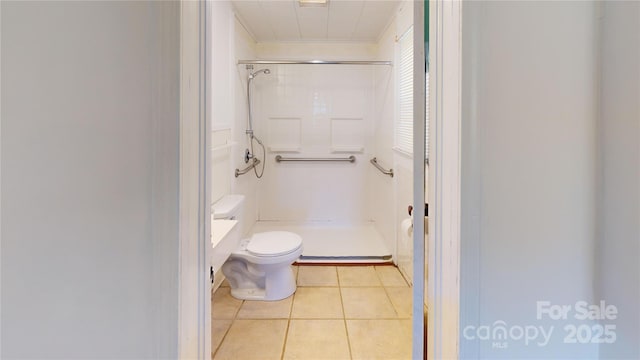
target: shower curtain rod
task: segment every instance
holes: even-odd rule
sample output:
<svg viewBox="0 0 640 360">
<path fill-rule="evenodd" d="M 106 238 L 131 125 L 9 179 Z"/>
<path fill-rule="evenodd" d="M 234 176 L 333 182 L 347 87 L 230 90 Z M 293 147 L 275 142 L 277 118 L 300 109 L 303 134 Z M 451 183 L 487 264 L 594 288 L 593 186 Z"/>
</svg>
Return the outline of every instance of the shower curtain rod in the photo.
<svg viewBox="0 0 640 360">
<path fill-rule="evenodd" d="M 237 65 L 244 65 L 242 64 L 251 65 L 251 64 L 258 65 L 277 65 L 284 64 L 282 65 L 295 64 L 303 64 L 326 65 L 386 65 L 391 66 L 393 62 L 389 61 L 380 61 L 352 60 L 345 61 L 327 60 L 239 60 Z"/>
</svg>

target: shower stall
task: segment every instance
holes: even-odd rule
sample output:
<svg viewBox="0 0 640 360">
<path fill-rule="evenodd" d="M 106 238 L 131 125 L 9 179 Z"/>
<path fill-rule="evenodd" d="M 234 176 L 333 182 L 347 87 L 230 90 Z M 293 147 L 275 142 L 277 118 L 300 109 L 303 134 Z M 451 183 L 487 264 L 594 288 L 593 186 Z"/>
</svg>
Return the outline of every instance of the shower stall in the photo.
<svg viewBox="0 0 640 360">
<path fill-rule="evenodd" d="M 384 164 L 375 160 L 375 149 L 386 144 L 377 144 L 376 131 L 385 131 L 376 124 L 393 119 L 381 119 L 382 114 L 393 113 L 393 102 L 378 101 L 388 93 L 393 93 L 392 69 L 389 61 L 281 61 L 247 60 L 238 62 L 239 72 L 245 71 L 247 118 L 245 132 L 244 168 L 236 168 L 236 175 L 256 178 L 257 215 L 251 232 L 282 230 L 298 233 L 304 240 L 304 249 L 300 262 L 317 263 L 391 263 L 395 248 L 394 232 L 385 235 L 376 224 L 376 209 L 380 206 L 375 181 L 391 181 L 392 171 L 383 168 Z"/>
</svg>

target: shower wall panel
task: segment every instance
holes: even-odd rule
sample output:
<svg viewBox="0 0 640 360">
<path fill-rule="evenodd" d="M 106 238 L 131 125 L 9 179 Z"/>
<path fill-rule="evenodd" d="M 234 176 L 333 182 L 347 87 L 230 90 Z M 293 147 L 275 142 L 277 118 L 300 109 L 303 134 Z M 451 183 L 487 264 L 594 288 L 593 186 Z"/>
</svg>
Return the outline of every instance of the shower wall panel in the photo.
<svg viewBox="0 0 640 360">
<path fill-rule="evenodd" d="M 258 207 L 258 180 L 253 172 L 235 178 L 232 170 L 237 168 L 241 169 L 246 167 L 244 160 L 244 152 L 248 145 L 248 139 L 245 133 L 247 121 L 247 96 L 246 98 L 247 71 L 245 67 L 235 65 L 238 59 L 255 58 L 255 43 L 251 36 L 235 18 L 234 28 L 233 59 L 232 89 L 234 93 L 233 132 L 233 144 L 231 154 L 231 170 L 227 173 L 231 180 L 231 193 L 245 195 L 244 209 L 242 214 L 241 233 L 246 235 L 257 221 Z"/>
<path fill-rule="evenodd" d="M 267 150 L 266 159 L 267 167 L 264 177 L 260 183 L 259 219 L 270 221 L 328 221 L 344 223 L 360 222 L 371 220 L 370 203 L 368 188 L 369 159 L 372 145 L 373 128 L 374 68 L 369 66 L 317 65 L 281 65 L 270 67 L 272 73 L 255 81 L 255 99 L 254 108 L 256 133 L 265 143 Z M 275 162 L 275 155 L 286 157 L 324 158 L 343 158 L 352 155 L 356 157 L 355 163 L 345 162 Z"/>
</svg>

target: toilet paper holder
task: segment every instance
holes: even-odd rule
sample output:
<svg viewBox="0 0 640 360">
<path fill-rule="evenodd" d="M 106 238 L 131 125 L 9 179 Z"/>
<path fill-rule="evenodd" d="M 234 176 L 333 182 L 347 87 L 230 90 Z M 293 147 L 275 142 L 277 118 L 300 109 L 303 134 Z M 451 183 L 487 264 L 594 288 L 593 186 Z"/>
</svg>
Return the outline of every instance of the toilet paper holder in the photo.
<svg viewBox="0 0 640 360">
<path fill-rule="evenodd" d="M 408 207 L 408 212 L 409 216 L 412 216 L 413 208 L 412 204 L 411 206 L 410 204 Z M 428 203 L 425 203 L 425 217 L 428 217 L 428 210 L 429 208 Z"/>
</svg>

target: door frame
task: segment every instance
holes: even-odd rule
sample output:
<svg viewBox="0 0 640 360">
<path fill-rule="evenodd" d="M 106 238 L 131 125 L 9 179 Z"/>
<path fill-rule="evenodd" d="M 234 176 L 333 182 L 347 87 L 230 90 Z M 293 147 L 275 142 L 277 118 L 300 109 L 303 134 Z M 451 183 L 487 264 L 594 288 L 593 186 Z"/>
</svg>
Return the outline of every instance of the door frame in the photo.
<svg viewBox="0 0 640 360">
<path fill-rule="evenodd" d="M 427 359 L 457 359 L 459 355 L 460 282 L 461 180 L 461 110 L 462 2 L 458 1 L 429 1 L 430 65 L 430 139 L 434 139 L 430 143 L 429 190 L 430 208 L 428 246 L 428 261 L 427 302 L 428 314 Z"/>
<path fill-rule="evenodd" d="M 425 355 L 425 318 L 424 314 L 425 294 L 425 232 L 424 225 L 425 207 L 420 205 L 425 203 L 425 173 L 426 169 L 425 138 L 425 73 L 426 69 L 425 62 L 424 27 L 425 1 L 413 1 L 413 8 L 413 137 L 413 239 L 413 264 L 412 335 L 412 359 L 423 359 Z"/>
<path fill-rule="evenodd" d="M 425 237 L 417 234 L 424 234 L 424 221 L 414 221 L 414 276 L 419 277 L 414 283 L 413 358 L 446 359 L 457 358 L 459 354 L 460 276 L 461 106 L 461 23 L 462 1 L 439 1 L 414 1 L 414 29 L 424 29 L 424 5 L 429 5 L 430 95 L 430 149 L 429 194 L 431 213 L 429 217 L 427 303 L 427 343 L 426 354 L 424 347 L 424 292 L 425 256 Z M 209 69 L 206 61 L 211 55 L 206 36 L 210 23 L 208 0 L 190 1 L 182 0 L 180 19 L 181 68 L 180 76 L 180 166 L 179 295 L 179 347 L 178 354 L 180 358 L 211 358 L 211 308 L 208 266 L 210 221 L 210 208 L 206 200 L 210 190 L 207 158 L 210 105 L 208 96 L 211 84 L 207 79 Z M 424 32 L 415 30 L 414 43 L 414 94 L 414 153 L 424 156 L 414 156 L 414 204 L 421 204 L 425 198 L 425 148 L 424 55 Z M 414 218 L 420 219 L 425 215 L 423 206 L 415 206 Z"/>
<path fill-rule="evenodd" d="M 207 28 L 210 22 L 208 0 L 180 0 L 180 78 L 179 161 L 179 221 L 178 244 L 179 257 L 178 278 L 178 358 L 203 359 L 211 359 L 211 294 L 209 266 L 210 250 L 210 205 L 207 200 L 210 189 L 208 172 L 210 167 L 207 161 L 207 151 L 210 140 L 208 119 L 210 102 L 208 98 L 210 82 L 205 80 L 209 70 L 206 61 L 209 57 L 210 46 L 207 46 Z"/>
</svg>

